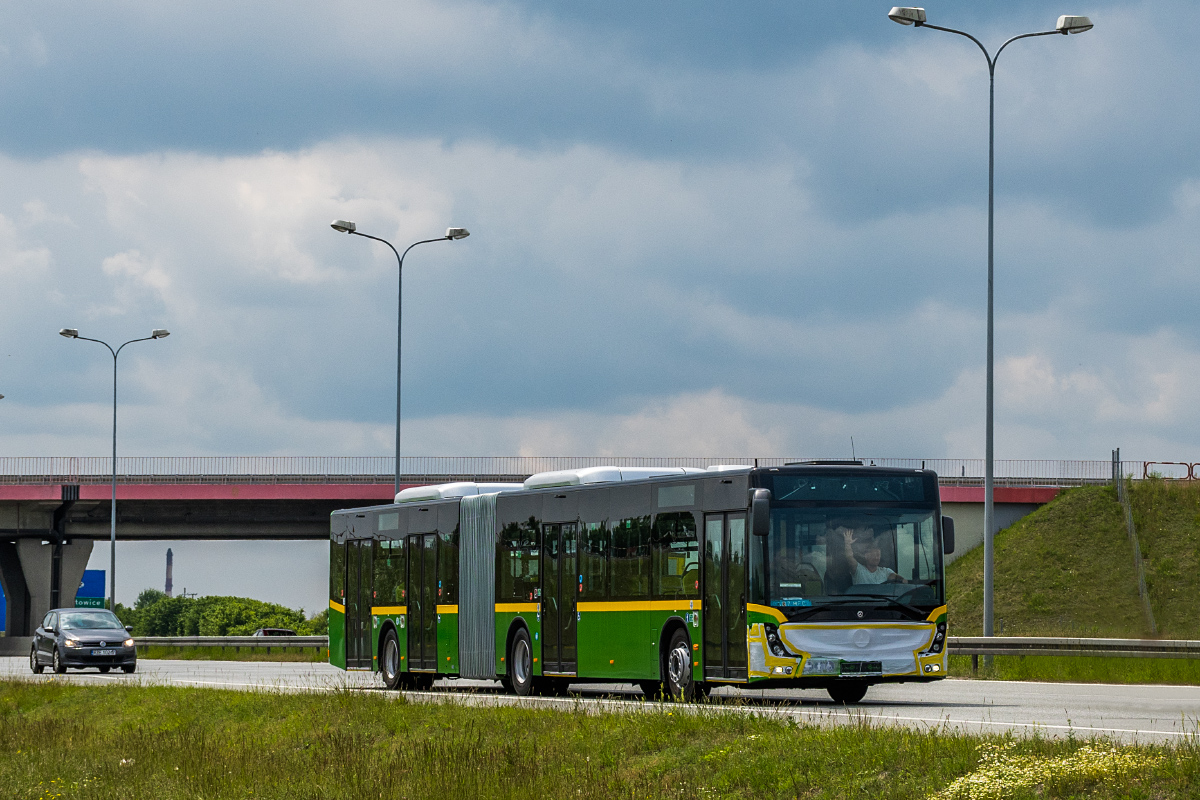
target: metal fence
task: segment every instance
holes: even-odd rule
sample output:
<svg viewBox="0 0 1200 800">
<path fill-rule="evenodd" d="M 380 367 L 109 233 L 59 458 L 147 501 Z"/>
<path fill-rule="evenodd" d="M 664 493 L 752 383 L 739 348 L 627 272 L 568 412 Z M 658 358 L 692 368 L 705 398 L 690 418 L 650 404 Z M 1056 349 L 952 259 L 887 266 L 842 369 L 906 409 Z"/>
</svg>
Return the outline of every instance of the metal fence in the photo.
<svg viewBox="0 0 1200 800">
<path fill-rule="evenodd" d="M 1087 656 L 1157 658 L 1200 658 L 1200 641 L 1194 640 L 1104 639 L 1094 638 L 1035 637 L 948 637 L 948 652 L 954 655 L 989 656 Z"/>
<path fill-rule="evenodd" d="M 181 457 L 122 457 L 117 460 L 118 483 L 272 483 L 329 484 L 392 483 L 395 459 L 387 456 L 187 456 Z M 809 460 L 813 457 L 613 457 L 599 456 L 567 457 L 433 457 L 402 457 L 402 474 L 408 481 L 421 483 L 460 480 L 485 480 L 521 478 L 539 472 L 607 465 L 626 467 L 706 467 L 724 464 L 775 466 Z M 0 457 L 0 484 L 102 484 L 111 480 L 112 460 L 108 457 Z M 1111 461 L 1063 460 L 999 460 L 995 462 L 995 481 L 997 486 L 1071 486 L 1112 481 Z M 936 470 L 943 485 L 982 486 L 984 459 L 863 458 L 863 463 L 881 466 Z M 1196 464 L 1190 462 L 1125 461 L 1120 464 L 1123 474 L 1136 479 L 1159 473 L 1169 478 L 1196 479 Z"/>
<path fill-rule="evenodd" d="M 264 649 L 269 653 L 273 649 L 291 649 L 306 648 L 324 649 L 328 647 L 328 636 L 182 636 L 178 637 L 148 636 L 146 637 L 135 637 L 134 642 L 139 651 L 150 646 L 183 647 L 212 647 L 233 648 L 238 651 L 242 647 L 253 649 Z"/>
</svg>

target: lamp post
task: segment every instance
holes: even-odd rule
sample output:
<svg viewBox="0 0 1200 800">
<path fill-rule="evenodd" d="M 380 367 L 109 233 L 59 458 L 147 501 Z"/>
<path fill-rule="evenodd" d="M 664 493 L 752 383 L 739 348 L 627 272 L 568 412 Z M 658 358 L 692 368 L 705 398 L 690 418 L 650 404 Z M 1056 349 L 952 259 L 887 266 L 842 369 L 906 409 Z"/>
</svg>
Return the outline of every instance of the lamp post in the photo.
<svg viewBox="0 0 1200 800">
<path fill-rule="evenodd" d="M 927 24 L 925 9 L 916 7 L 894 7 L 888 14 L 889 18 L 902 25 L 928 28 L 955 34 L 968 38 L 977 45 L 985 57 L 989 72 L 989 153 L 987 271 L 986 394 L 985 498 L 984 517 L 984 583 L 983 636 L 993 636 L 994 599 L 993 590 L 994 564 L 994 443 L 993 428 L 994 408 L 993 329 L 994 261 L 994 100 L 995 66 L 1000 53 L 1010 44 L 1021 39 L 1057 34 L 1083 33 L 1094 26 L 1088 17 L 1063 15 L 1058 18 L 1055 29 L 1014 36 L 1003 43 L 993 57 L 978 39 L 963 31 Z"/>
<path fill-rule="evenodd" d="M 414 242 L 401 253 L 386 239 L 359 232 L 354 221 L 336 220 L 330 224 L 335 231 L 359 236 L 383 243 L 391 249 L 398 261 L 398 297 L 396 407 L 395 442 L 395 472 L 394 487 L 395 493 L 399 493 L 401 478 L 401 394 L 402 324 L 402 272 L 404 258 L 410 250 L 418 245 L 435 242 L 460 240 L 470 235 L 468 229 L 451 227 L 447 229 L 446 234 L 442 237 Z"/>
<path fill-rule="evenodd" d="M 170 335 L 166 329 L 154 329 L 150 336 L 127 341 L 114 350 L 109 344 L 100 340 L 80 336 L 78 329 L 62 328 L 58 334 L 67 338 L 99 343 L 108 349 L 113 358 L 113 411 L 112 444 L 111 500 L 110 517 L 110 567 L 108 609 L 115 611 L 115 575 L 116 557 L 115 553 L 117 512 L 116 507 L 117 448 L 117 360 L 120 352 L 127 345 L 136 342 L 161 339 Z"/>
</svg>

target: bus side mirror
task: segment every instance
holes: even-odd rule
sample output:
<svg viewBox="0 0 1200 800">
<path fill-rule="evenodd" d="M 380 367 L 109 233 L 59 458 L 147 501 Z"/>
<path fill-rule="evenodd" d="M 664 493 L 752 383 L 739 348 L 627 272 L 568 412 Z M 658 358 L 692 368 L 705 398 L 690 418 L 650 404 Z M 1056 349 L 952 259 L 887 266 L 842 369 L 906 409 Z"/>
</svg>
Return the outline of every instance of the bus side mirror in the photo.
<svg viewBox="0 0 1200 800">
<path fill-rule="evenodd" d="M 954 521 L 952 517 L 942 516 L 942 528 L 943 550 L 944 554 L 953 554 L 955 546 Z"/>
<path fill-rule="evenodd" d="M 770 506 L 771 492 L 767 489 L 753 489 L 751 500 L 751 533 L 756 536 L 767 536 L 770 530 Z"/>
</svg>

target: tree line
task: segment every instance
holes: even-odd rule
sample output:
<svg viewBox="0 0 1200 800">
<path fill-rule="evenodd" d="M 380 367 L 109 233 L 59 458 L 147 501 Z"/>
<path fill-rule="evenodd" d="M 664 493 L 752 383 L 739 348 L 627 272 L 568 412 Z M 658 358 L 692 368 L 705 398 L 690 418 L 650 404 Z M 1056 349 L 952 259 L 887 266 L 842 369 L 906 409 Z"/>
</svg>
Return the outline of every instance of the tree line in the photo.
<svg viewBox="0 0 1200 800">
<path fill-rule="evenodd" d="M 249 635 L 259 628 L 286 628 L 294 630 L 300 635 L 322 635 L 327 633 L 327 609 L 311 618 L 306 618 L 303 611 L 249 598 L 228 596 L 170 597 L 157 589 L 145 589 L 139 595 L 132 608 L 118 604 L 115 612 L 124 624 L 132 626 L 134 636 L 228 636 Z"/>
</svg>

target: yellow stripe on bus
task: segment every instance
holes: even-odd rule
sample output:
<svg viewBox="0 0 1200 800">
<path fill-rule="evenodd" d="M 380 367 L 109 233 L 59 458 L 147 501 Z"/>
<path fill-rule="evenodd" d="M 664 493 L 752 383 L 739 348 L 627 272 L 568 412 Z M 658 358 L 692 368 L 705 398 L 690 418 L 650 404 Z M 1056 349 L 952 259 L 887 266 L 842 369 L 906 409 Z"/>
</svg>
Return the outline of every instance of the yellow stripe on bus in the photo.
<svg viewBox="0 0 1200 800">
<path fill-rule="evenodd" d="M 442 614 L 458 614 L 458 605 L 454 605 L 436 605 L 437 613 Z"/>
<path fill-rule="evenodd" d="M 747 612 L 755 612 L 774 617 L 778 622 L 782 623 L 786 622 L 786 616 L 780 611 L 774 608 L 757 604 L 746 604 Z"/>
<path fill-rule="evenodd" d="M 345 613 L 345 606 L 333 600 L 329 601 L 330 608 L 339 612 L 340 613 Z"/>
<path fill-rule="evenodd" d="M 947 613 L 947 606 L 944 605 L 937 608 L 930 613 L 927 618 L 927 621 L 936 622 L 937 618 L 942 615 Z"/>
<path fill-rule="evenodd" d="M 629 601 L 585 601 L 577 603 L 577 609 L 581 612 L 626 611 L 697 611 L 702 610 L 702 602 L 698 600 L 685 600 Z"/>
<path fill-rule="evenodd" d="M 406 614 L 406 606 L 387 606 L 383 607 L 372 607 L 371 611 L 372 615 L 386 615 L 390 616 L 395 615 L 401 615 Z"/>
<path fill-rule="evenodd" d="M 520 613 L 524 612 L 537 613 L 539 603 L 533 602 L 523 602 L 521 603 L 495 603 L 495 611 L 498 613 Z"/>
</svg>

